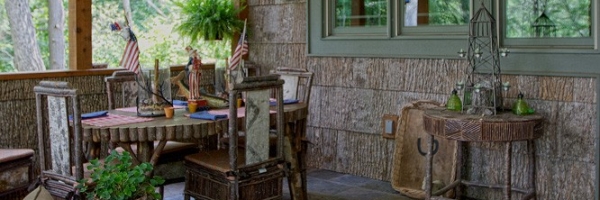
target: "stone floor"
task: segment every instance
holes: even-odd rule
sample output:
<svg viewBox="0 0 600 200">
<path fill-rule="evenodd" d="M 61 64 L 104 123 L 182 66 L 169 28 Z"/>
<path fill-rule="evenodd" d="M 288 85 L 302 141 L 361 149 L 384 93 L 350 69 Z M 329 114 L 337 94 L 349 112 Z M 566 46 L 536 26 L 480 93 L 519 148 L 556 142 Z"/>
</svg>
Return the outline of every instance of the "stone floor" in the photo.
<svg viewBox="0 0 600 200">
<path fill-rule="evenodd" d="M 308 199 L 311 200 L 411 200 L 411 198 L 401 195 L 392 188 L 389 182 L 380 181 L 326 170 L 310 170 L 307 176 Z M 165 200 L 179 200 L 183 199 L 182 191 L 184 187 L 184 183 L 176 183 L 165 186 Z M 289 200 L 290 198 L 287 182 L 284 178 L 284 200 Z"/>
</svg>

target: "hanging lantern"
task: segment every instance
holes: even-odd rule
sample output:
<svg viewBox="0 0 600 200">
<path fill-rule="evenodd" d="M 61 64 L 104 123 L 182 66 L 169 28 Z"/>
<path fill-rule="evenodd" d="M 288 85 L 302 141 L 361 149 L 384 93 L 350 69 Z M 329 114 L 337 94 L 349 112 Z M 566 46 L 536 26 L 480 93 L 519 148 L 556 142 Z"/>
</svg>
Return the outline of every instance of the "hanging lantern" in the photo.
<svg viewBox="0 0 600 200">
<path fill-rule="evenodd" d="M 555 37 L 556 31 L 556 26 L 554 22 L 549 18 L 545 11 L 543 11 L 541 15 L 537 18 L 535 20 L 532 26 L 534 29 L 535 33 L 535 37 Z"/>
</svg>

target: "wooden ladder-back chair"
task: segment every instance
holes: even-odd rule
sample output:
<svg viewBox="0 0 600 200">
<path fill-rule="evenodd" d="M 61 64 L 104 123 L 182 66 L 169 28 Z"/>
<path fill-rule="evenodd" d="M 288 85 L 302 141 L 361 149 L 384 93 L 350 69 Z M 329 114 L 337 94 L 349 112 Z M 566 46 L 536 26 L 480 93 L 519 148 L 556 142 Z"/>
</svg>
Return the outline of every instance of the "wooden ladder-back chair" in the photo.
<svg viewBox="0 0 600 200">
<path fill-rule="evenodd" d="M 306 163 L 302 163 L 306 160 L 306 153 L 309 141 L 307 140 L 305 134 L 298 137 L 288 138 L 284 138 L 286 143 L 288 142 L 291 144 L 284 146 L 287 160 L 294 160 L 298 163 L 289 163 L 290 172 L 288 178 L 288 184 L 292 198 L 305 198 L 307 188 L 306 175 L 307 171 Z M 308 105 L 310 101 L 310 93 L 312 85 L 313 72 L 310 72 L 303 69 L 280 67 L 270 71 L 271 74 L 278 74 L 285 82 L 283 88 L 283 96 L 284 100 L 290 99 L 302 102 Z M 288 125 L 292 132 L 296 134 L 302 133 L 306 133 L 306 124 L 302 123 L 294 123 Z M 298 179 L 302 180 L 300 187 L 296 184 Z M 297 159 L 292 159 L 288 157 L 294 157 Z"/>
<path fill-rule="evenodd" d="M 67 199 L 79 194 L 75 186 L 78 180 L 84 178 L 82 140 L 80 106 L 79 98 L 77 90 L 71 88 L 69 83 L 65 82 L 41 81 L 39 85 L 34 87 L 36 98 L 38 145 L 40 169 L 40 179 L 42 183 L 52 196 L 59 199 Z M 69 121 L 69 115 L 73 117 Z"/>
<path fill-rule="evenodd" d="M 311 90 L 313 73 L 306 71 L 302 69 L 288 68 L 278 68 L 269 72 L 272 74 L 277 74 L 281 76 L 279 77 L 285 81 L 284 86 L 284 99 L 294 99 L 308 104 L 310 100 L 310 92 Z"/>
<path fill-rule="evenodd" d="M 167 141 L 167 142 L 154 168 L 154 174 L 163 178 L 166 184 L 184 181 L 185 169 L 183 163 L 184 156 L 189 154 L 196 153 L 199 151 L 198 145 L 194 143 L 188 143 L 172 141 Z M 107 92 L 109 109 L 115 109 L 121 107 L 132 107 L 136 106 L 136 102 L 138 90 L 135 73 L 127 70 L 115 71 L 111 76 L 105 77 Z M 137 149 L 136 145 L 132 145 L 132 148 L 135 152 Z M 163 194 L 164 187 L 161 185 L 161 194 Z M 158 140 L 154 144 L 154 149 L 158 144 Z M 119 146 L 116 150 L 123 151 Z M 102 152 L 108 152 L 108 150 L 102 150 Z"/>
<path fill-rule="evenodd" d="M 136 75 L 134 72 L 127 70 L 120 71 L 115 71 L 111 76 L 105 77 L 106 88 L 108 99 L 108 109 L 113 109 L 123 107 L 135 106 L 137 98 L 138 88 L 136 80 Z M 121 101 L 115 101 L 119 99 Z"/>
<path fill-rule="evenodd" d="M 270 76 L 247 77 L 240 83 L 233 84 L 230 90 L 229 103 L 228 132 L 230 136 L 228 148 L 202 152 L 185 157 L 186 171 L 186 182 L 184 192 L 185 199 L 189 200 L 191 195 L 194 199 L 226 200 L 249 199 L 255 200 L 264 199 L 282 199 L 282 180 L 284 176 L 283 140 L 284 128 L 283 91 L 283 80 L 279 79 L 278 75 L 268 75 Z M 277 135 L 276 156 L 269 156 L 269 134 L 270 126 L 274 120 L 276 124 Z M 245 117 L 238 116 L 235 98 L 241 92 L 246 92 Z M 238 119 L 245 127 L 246 133 L 245 148 L 240 148 L 238 142 Z M 272 113 L 269 97 L 274 91 L 277 104 L 273 110 L 276 114 Z"/>
</svg>

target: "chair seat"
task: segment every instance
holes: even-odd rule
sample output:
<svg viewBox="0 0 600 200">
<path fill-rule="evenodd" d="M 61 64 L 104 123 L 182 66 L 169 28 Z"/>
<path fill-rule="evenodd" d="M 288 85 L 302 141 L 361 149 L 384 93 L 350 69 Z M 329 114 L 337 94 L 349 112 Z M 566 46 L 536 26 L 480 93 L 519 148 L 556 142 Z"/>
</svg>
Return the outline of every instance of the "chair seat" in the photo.
<svg viewBox="0 0 600 200">
<path fill-rule="evenodd" d="M 224 173 L 231 171 L 229 159 L 228 149 L 220 149 L 218 150 L 204 151 L 186 156 L 185 157 L 185 162 L 192 163 L 198 165 L 217 171 Z M 238 165 L 243 165 L 245 158 L 245 152 L 242 148 L 238 148 L 238 157 L 237 161 Z"/>
<path fill-rule="evenodd" d="M 238 137 L 238 146 L 240 147 L 244 147 L 245 145 L 245 132 L 240 131 Z M 273 146 L 277 144 L 277 135 L 272 133 L 269 136 L 269 145 Z M 228 145 L 229 143 L 229 137 L 223 137 L 219 139 L 219 142 L 222 144 Z"/>
<path fill-rule="evenodd" d="M 33 156 L 34 152 L 32 149 L 0 149 L 0 164 L 3 164 L 12 161 L 24 158 L 28 158 L 32 156 Z"/>
</svg>

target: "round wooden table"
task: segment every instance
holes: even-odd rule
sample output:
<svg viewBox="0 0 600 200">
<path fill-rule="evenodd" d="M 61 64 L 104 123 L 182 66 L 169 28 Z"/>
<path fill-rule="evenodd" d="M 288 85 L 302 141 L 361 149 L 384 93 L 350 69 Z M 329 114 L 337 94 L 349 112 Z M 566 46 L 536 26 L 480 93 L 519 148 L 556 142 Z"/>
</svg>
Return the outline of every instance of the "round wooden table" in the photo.
<svg viewBox="0 0 600 200">
<path fill-rule="evenodd" d="M 425 131 L 429 134 L 426 161 L 426 173 L 425 177 L 426 185 L 425 189 L 426 195 L 426 199 L 436 199 L 436 196 L 443 194 L 450 189 L 455 188 L 457 198 L 462 195 L 462 185 L 469 186 L 477 186 L 504 190 L 504 199 L 510 199 L 512 191 L 524 193 L 525 195 L 523 199 L 529 199 L 535 197 L 535 146 L 533 140 L 542 135 L 542 128 L 543 116 L 536 114 L 520 116 L 508 111 L 500 111 L 495 115 L 489 116 L 475 115 L 446 110 L 445 108 L 435 108 L 426 110 L 423 116 Z M 464 142 L 502 142 L 506 143 L 505 159 L 505 180 L 504 184 L 490 184 L 478 183 L 462 180 L 461 175 L 461 170 L 463 162 L 462 148 Z M 457 180 L 438 191 L 432 192 L 432 177 L 431 177 L 433 142 L 435 136 L 457 141 L 457 166 L 456 168 Z M 512 188 L 511 181 L 511 167 L 512 145 L 513 141 L 527 141 L 528 149 L 529 163 L 529 184 L 527 189 Z"/>
<path fill-rule="evenodd" d="M 123 148 L 131 153 L 134 158 L 134 163 L 149 162 L 154 165 L 157 161 L 167 141 L 198 142 L 212 135 L 218 134 L 222 135 L 228 132 L 229 119 L 220 119 L 215 121 L 207 120 L 194 119 L 184 116 L 185 111 L 181 110 L 176 110 L 173 118 L 168 119 L 164 117 L 156 117 L 151 121 L 101 127 L 86 124 L 82 124 L 83 134 L 83 140 L 86 142 L 98 143 L 102 142 L 106 144 L 111 143 L 116 143 Z M 291 194 L 294 199 L 306 199 L 306 165 L 305 167 L 306 148 L 302 141 L 305 139 L 306 131 L 306 123 L 308 115 L 308 105 L 301 102 L 300 103 L 284 105 L 285 142 L 284 149 L 285 158 L 290 164 L 290 173 L 289 177 L 291 188 Z M 137 116 L 136 112 L 127 112 L 115 110 L 110 110 L 109 113 L 131 116 Z M 137 152 L 133 152 L 129 144 L 137 143 Z M 159 141 L 159 145 L 154 149 L 153 141 Z M 102 152 L 108 152 L 108 149 L 96 150 Z"/>
</svg>

